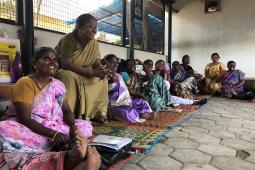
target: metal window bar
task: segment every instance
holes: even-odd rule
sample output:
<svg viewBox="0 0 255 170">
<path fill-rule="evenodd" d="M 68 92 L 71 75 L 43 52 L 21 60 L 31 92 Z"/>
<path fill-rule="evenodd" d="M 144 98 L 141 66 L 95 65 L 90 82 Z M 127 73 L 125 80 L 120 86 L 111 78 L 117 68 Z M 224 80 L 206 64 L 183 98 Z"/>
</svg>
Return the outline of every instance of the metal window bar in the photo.
<svg viewBox="0 0 255 170">
<path fill-rule="evenodd" d="M 112 0 L 112 2 L 105 5 L 101 5 L 101 6 L 95 9 L 89 9 L 89 2 L 91 5 L 92 1 L 90 0 L 53 0 L 55 1 L 49 0 L 33 0 L 34 4 L 34 26 L 40 28 L 51 30 L 59 32 L 66 33 L 70 32 L 74 29 L 76 18 L 81 14 L 86 13 L 90 13 L 97 18 L 98 22 L 98 30 L 99 34 L 98 39 L 104 41 L 105 34 L 110 35 L 113 37 L 106 41 L 113 43 L 117 42 L 117 39 L 121 40 L 121 35 L 122 23 L 121 25 L 122 17 L 122 0 Z M 100 4 L 104 4 L 106 2 L 102 0 L 93 0 L 94 5 Z"/>
</svg>

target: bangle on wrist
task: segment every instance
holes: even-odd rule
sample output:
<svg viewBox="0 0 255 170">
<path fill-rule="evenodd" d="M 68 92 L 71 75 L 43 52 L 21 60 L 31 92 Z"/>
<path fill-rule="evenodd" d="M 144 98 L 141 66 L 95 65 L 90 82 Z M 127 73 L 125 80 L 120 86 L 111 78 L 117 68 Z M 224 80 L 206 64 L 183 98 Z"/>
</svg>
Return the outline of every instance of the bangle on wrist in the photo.
<svg viewBox="0 0 255 170">
<path fill-rule="evenodd" d="M 54 141 L 56 137 L 59 132 L 58 131 L 54 134 L 53 139 Z"/>
</svg>

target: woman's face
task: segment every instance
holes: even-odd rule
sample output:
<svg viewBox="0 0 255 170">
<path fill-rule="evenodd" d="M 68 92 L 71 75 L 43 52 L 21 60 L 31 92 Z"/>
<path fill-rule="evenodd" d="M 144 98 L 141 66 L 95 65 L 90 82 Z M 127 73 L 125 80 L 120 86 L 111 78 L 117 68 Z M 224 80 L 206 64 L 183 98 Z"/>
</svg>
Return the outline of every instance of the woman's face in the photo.
<svg viewBox="0 0 255 170">
<path fill-rule="evenodd" d="M 59 66 L 56 55 L 54 52 L 48 52 L 45 56 L 36 61 L 35 62 L 34 67 L 38 75 L 45 76 L 49 76 L 49 77 L 54 75 L 58 69 Z"/>
<path fill-rule="evenodd" d="M 109 61 L 108 60 L 109 64 L 110 68 L 111 67 L 110 69 L 115 72 L 117 71 L 118 65 L 118 61 L 116 57 L 111 58 Z"/>
<path fill-rule="evenodd" d="M 159 71 L 163 71 L 165 68 L 165 62 L 161 61 L 155 65 L 155 69 Z"/>
<path fill-rule="evenodd" d="M 153 68 L 153 62 L 151 61 L 149 62 L 146 64 L 145 63 L 146 68 L 150 70 L 151 72 Z"/>
<path fill-rule="evenodd" d="M 229 71 L 231 71 L 235 70 L 236 64 L 237 63 L 231 62 L 231 63 L 227 65 L 229 66 L 227 66 Z"/>
<path fill-rule="evenodd" d="M 127 72 L 131 73 L 135 73 L 136 67 L 135 61 L 130 60 L 127 64 Z"/>
<path fill-rule="evenodd" d="M 179 63 L 175 62 L 172 64 L 172 67 L 177 70 L 179 70 L 180 66 Z"/>
<path fill-rule="evenodd" d="M 80 35 L 83 39 L 87 39 L 91 40 L 95 38 L 94 37 L 97 32 L 97 21 L 93 19 L 91 19 L 88 23 L 79 28 L 78 29 Z"/>
<path fill-rule="evenodd" d="M 217 55 L 213 55 L 211 58 L 211 60 L 215 63 L 217 63 L 219 60 L 221 58 Z"/>
<path fill-rule="evenodd" d="M 190 58 L 189 57 L 185 57 L 183 61 L 183 64 L 189 64 L 190 62 Z"/>
</svg>

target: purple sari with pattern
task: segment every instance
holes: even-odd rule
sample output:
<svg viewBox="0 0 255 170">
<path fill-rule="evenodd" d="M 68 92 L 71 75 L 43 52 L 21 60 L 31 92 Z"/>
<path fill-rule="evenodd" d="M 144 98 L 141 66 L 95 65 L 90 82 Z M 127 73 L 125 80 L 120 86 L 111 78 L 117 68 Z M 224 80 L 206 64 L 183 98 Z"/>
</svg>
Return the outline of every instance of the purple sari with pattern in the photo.
<svg viewBox="0 0 255 170">
<path fill-rule="evenodd" d="M 231 71 L 226 71 L 223 75 L 221 79 L 222 88 L 221 89 L 223 96 L 227 96 L 228 92 L 231 90 L 233 90 L 238 94 L 244 93 L 244 90 L 243 85 L 242 85 L 238 87 L 236 87 L 237 84 L 241 82 L 244 78 L 245 74 L 242 71 L 238 70 L 235 70 Z"/>
<path fill-rule="evenodd" d="M 153 112 L 149 105 L 148 102 L 142 99 L 136 98 L 131 97 L 126 86 L 124 81 L 120 75 L 116 74 L 116 79 L 114 83 L 110 84 L 109 85 L 108 97 L 109 99 L 110 104 L 109 109 L 109 116 L 111 119 L 125 121 L 133 123 L 138 122 L 145 121 L 141 119 L 140 118 L 142 113 L 149 113 Z"/>
</svg>

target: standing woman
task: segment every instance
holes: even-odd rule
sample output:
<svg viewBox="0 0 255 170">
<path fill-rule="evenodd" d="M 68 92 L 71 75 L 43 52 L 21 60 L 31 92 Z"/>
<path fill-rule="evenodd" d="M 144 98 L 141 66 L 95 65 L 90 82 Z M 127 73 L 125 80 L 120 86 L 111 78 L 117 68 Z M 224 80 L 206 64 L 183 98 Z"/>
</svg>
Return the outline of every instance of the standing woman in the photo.
<svg viewBox="0 0 255 170">
<path fill-rule="evenodd" d="M 210 94 L 220 93 L 221 86 L 220 79 L 220 78 L 225 71 L 226 71 L 226 67 L 223 63 L 219 62 L 219 60 L 220 58 L 218 53 L 213 53 L 211 56 L 211 58 L 212 62 L 208 64 L 207 65 L 205 69 L 205 84 L 204 91 L 205 93 Z"/>
<path fill-rule="evenodd" d="M 71 109 L 76 114 L 75 116 L 76 118 L 81 117 L 84 119 L 91 119 L 100 123 L 104 123 L 104 120 L 106 117 L 108 101 L 108 84 L 106 78 L 108 72 L 102 65 L 100 61 L 100 57 L 99 44 L 94 38 L 97 31 L 97 23 L 96 18 L 89 14 L 82 14 L 77 18 L 76 25 L 74 31 L 70 33 L 65 35 L 59 42 L 56 48 L 57 54 L 61 60 L 63 65 L 63 69 L 60 69 L 56 75 L 56 77 L 64 83 L 67 89 L 67 99 Z"/>
</svg>

